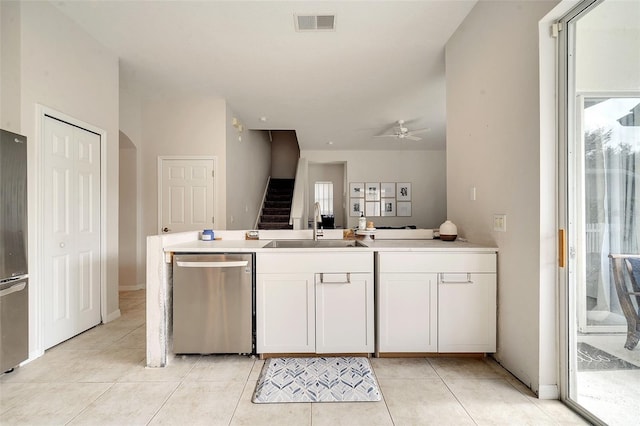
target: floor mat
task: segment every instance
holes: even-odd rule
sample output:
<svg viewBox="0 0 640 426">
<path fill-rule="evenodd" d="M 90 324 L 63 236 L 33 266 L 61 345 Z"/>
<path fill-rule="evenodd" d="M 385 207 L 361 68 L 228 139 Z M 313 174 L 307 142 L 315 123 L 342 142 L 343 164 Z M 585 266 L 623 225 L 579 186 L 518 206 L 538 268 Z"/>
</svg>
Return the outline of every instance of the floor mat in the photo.
<svg viewBox="0 0 640 426">
<path fill-rule="evenodd" d="M 595 371 L 612 370 L 635 369 L 640 369 L 639 367 L 583 342 L 578 342 L 577 353 L 578 367 L 578 371 Z"/>
<path fill-rule="evenodd" d="M 381 401 L 381 393 L 368 359 L 364 357 L 316 357 L 314 358 L 271 358 L 266 361 L 261 372 L 252 401 L 256 403 L 315 402 L 374 401 Z"/>
</svg>

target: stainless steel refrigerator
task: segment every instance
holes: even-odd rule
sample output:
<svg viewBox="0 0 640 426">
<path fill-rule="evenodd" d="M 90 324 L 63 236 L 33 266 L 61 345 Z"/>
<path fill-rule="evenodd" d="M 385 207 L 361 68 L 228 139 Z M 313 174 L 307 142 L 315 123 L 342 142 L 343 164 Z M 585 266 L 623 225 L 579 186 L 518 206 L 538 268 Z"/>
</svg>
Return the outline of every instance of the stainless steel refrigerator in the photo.
<svg viewBox="0 0 640 426">
<path fill-rule="evenodd" d="M 29 351 L 28 338 L 28 279 L 27 254 L 27 137 L 0 129 L 0 373 L 10 370 L 28 358 Z"/>
</svg>

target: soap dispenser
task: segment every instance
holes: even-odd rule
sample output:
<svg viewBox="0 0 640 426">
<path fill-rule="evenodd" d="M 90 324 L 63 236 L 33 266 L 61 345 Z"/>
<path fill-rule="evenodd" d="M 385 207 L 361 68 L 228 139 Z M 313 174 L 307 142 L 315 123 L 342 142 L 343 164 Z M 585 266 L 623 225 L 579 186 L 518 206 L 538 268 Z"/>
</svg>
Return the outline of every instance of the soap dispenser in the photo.
<svg viewBox="0 0 640 426">
<path fill-rule="evenodd" d="M 359 218 L 358 227 L 361 230 L 365 230 L 366 228 L 366 219 L 362 213 L 361 212 L 361 217 Z"/>
</svg>

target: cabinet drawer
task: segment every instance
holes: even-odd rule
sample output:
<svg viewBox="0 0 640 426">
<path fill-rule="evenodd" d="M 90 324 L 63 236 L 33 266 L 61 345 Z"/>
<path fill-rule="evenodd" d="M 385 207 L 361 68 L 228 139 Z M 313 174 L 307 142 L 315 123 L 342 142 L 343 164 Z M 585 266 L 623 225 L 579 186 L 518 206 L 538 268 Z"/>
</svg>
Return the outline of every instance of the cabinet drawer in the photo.
<svg viewBox="0 0 640 426">
<path fill-rule="evenodd" d="M 479 253 L 456 253 L 448 252 L 444 253 L 438 252 L 423 253 L 409 252 L 385 252 L 383 253 L 378 253 L 379 272 L 384 273 L 406 272 L 419 273 L 423 272 L 450 273 L 462 272 L 463 273 L 491 273 L 496 272 L 496 253 L 487 252 Z"/>
<path fill-rule="evenodd" d="M 373 255 L 371 252 L 349 253 L 341 251 L 336 253 L 326 252 L 292 253 L 293 252 L 281 253 L 257 253 L 256 258 L 256 271 L 259 273 L 331 273 L 369 273 L 373 272 Z"/>
</svg>

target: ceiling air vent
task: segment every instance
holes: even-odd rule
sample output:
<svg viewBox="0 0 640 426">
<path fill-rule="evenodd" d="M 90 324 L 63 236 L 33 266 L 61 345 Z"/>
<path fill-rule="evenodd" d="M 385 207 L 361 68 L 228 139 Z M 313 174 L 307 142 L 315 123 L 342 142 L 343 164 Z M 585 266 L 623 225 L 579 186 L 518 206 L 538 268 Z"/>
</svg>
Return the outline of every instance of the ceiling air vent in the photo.
<svg viewBox="0 0 640 426">
<path fill-rule="evenodd" d="M 335 15 L 295 15 L 295 24 L 296 30 L 301 32 L 306 31 L 331 31 L 335 30 Z"/>
</svg>

